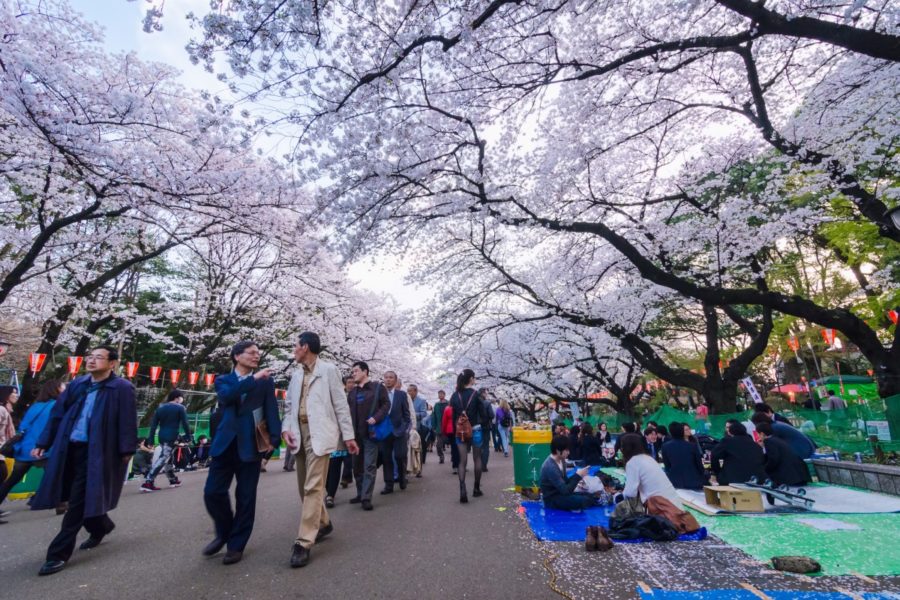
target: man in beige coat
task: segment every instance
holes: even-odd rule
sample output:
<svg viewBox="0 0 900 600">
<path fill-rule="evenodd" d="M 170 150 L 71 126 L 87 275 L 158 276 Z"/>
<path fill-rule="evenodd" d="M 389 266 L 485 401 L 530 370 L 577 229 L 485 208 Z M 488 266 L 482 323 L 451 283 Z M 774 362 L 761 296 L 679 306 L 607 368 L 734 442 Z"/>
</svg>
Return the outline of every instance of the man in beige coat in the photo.
<svg viewBox="0 0 900 600">
<path fill-rule="evenodd" d="M 297 365 L 287 391 L 287 401 L 283 423 L 282 436 L 288 447 L 288 451 L 296 455 L 296 470 L 302 506 L 301 519 L 298 536 L 292 549 L 291 568 L 303 567 L 310 561 L 310 548 L 334 529 L 324 505 L 325 485 L 330 455 L 345 444 L 349 454 L 357 454 L 358 450 L 344 387 L 339 369 L 334 365 L 318 358 L 321 348 L 320 336 L 311 332 L 303 332 L 293 352 Z"/>
</svg>

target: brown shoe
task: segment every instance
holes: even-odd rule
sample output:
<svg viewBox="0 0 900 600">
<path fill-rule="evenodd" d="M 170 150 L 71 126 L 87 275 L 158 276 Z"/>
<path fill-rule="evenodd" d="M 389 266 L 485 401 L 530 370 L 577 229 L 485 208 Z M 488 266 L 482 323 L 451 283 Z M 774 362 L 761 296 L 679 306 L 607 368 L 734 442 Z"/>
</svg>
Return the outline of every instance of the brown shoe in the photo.
<svg viewBox="0 0 900 600">
<path fill-rule="evenodd" d="M 585 549 L 587 551 L 595 551 L 598 549 L 597 546 L 598 541 L 596 529 L 598 529 L 594 526 L 589 526 L 586 528 Z"/>
<path fill-rule="evenodd" d="M 614 544 L 611 538 L 609 537 L 608 532 L 605 527 L 601 526 L 594 528 L 597 529 L 597 550 L 604 552 L 612 549 Z"/>
</svg>

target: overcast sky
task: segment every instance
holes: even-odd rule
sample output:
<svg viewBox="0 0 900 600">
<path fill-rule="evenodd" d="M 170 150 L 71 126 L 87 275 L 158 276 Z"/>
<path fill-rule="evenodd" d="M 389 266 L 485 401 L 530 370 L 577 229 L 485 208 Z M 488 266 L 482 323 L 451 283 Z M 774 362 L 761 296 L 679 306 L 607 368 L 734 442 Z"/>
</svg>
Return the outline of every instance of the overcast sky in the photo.
<svg viewBox="0 0 900 600">
<path fill-rule="evenodd" d="M 212 75 L 201 67 L 192 65 L 188 59 L 185 47 L 192 33 L 185 17 L 191 10 L 200 15 L 209 9 L 209 0 L 170 0 L 164 7 L 163 31 L 147 35 L 142 28 L 142 20 L 148 5 L 144 0 L 70 0 L 73 6 L 91 20 L 96 22 L 105 28 L 107 50 L 111 52 L 135 52 L 141 59 L 166 63 L 174 66 L 182 71 L 181 79 L 185 86 L 194 89 L 205 89 L 227 98 L 229 94 L 226 87 Z M 359 261 L 351 265 L 349 271 L 350 276 L 366 288 L 392 295 L 402 308 L 419 308 L 428 300 L 428 291 L 403 283 L 409 268 L 400 261 L 379 259 Z"/>
</svg>

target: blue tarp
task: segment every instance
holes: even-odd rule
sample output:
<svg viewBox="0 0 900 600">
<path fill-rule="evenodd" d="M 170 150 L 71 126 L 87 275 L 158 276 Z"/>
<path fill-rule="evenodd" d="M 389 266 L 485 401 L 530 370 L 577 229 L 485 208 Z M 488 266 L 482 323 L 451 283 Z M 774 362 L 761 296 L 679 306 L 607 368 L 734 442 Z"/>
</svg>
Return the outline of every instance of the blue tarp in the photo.
<svg viewBox="0 0 900 600">
<path fill-rule="evenodd" d="M 593 525 L 608 527 L 609 518 L 614 510 L 613 506 L 589 508 L 578 513 L 553 509 L 545 509 L 542 502 L 528 501 L 522 503 L 531 529 L 538 539 L 542 541 L 584 541 L 586 527 Z M 705 527 L 696 532 L 680 536 L 677 541 L 697 541 L 706 539 L 707 533 Z M 617 543 L 629 543 L 650 542 L 649 538 L 635 540 L 613 540 Z"/>
<path fill-rule="evenodd" d="M 637 591 L 641 600 L 758 600 L 758 596 L 746 589 L 726 589 L 687 591 L 666 590 L 653 588 L 651 592 L 645 592 L 639 589 Z M 784 590 L 761 590 L 765 596 L 774 600 L 847 600 L 848 596 L 839 592 Z M 896 598 L 894 594 L 873 592 L 853 592 L 860 598 L 867 600 L 886 600 Z"/>
</svg>

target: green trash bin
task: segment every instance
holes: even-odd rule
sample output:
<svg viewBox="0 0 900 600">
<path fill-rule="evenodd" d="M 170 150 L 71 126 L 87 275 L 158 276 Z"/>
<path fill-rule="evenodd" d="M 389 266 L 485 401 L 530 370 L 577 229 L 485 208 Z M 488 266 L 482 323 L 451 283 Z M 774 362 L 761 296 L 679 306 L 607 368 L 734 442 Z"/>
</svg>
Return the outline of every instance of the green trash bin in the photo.
<svg viewBox="0 0 900 600">
<path fill-rule="evenodd" d="M 540 471 L 543 463 L 550 454 L 550 448 L 552 433 L 549 429 L 543 430 L 529 430 L 514 426 L 512 438 L 514 469 L 514 482 L 516 490 L 520 492 L 524 489 L 538 490 L 540 481 Z"/>
<path fill-rule="evenodd" d="M 20 483 L 13 487 L 10 491 L 8 498 L 12 500 L 26 499 L 31 497 L 37 490 L 40 484 L 44 472 L 44 468 L 31 468 L 26 474 Z M 11 472 L 14 461 L 13 459 L 6 459 L 8 472 Z"/>
</svg>

